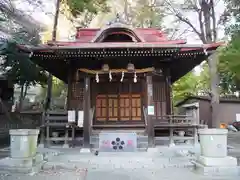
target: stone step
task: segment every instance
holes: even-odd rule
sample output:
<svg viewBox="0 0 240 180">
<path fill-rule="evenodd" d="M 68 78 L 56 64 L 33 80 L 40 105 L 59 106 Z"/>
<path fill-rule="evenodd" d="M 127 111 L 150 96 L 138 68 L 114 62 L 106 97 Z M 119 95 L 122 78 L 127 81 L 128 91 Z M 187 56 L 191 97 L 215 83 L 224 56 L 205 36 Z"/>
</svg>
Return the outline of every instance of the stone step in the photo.
<svg viewBox="0 0 240 180">
<path fill-rule="evenodd" d="M 59 157 L 54 161 L 49 162 L 45 164 L 43 168 L 46 169 L 58 169 L 56 168 L 62 169 L 60 168 L 67 169 L 102 169 L 150 169 L 173 168 L 189 168 L 193 169 L 194 165 L 191 163 L 189 159 L 185 158 L 166 158 L 162 157 L 160 158 L 142 157 L 138 156 L 130 157 L 126 155 L 125 157 L 121 155 L 121 159 L 119 156 L 112 155 L 108 156 L 104 155 L 94 156 L 74 156 L 68 155 L 70 156 L 65 156 L 64 158 Z"/>
</svg>

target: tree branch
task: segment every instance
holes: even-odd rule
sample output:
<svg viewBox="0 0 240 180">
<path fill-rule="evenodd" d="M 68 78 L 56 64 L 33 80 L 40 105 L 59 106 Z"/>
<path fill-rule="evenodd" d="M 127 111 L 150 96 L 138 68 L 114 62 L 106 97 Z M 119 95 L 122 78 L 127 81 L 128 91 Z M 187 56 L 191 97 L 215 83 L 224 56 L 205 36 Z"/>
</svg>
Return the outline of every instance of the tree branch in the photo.
<svg viewBox="0 0 240 180">
<path fill-rule="evenodd" d="M 174 16 L 176 16 L 179 20 L 183 22 L 193 29 L 194 32 L 198 35 L 200 39 L 202 39 L 201 37 L 202 35 L 189 20 L 185 17 L 178 11 L 172 6 L 171 2 L 165 1 L 165 4 L 166 2 L 168 7 L 167 7 L 173 14 L 174 12 Z"/>
<path fill-rule="evenodd" d="M 212 7 L 212 11 L 211 15 L 212 19 L 213 23 L 212 21 L 213 25 L 213 41 L 216 42 L 217 41 L 217 37 L 216 24 L 216 23 L 215 8 L 213 0 L 210 1 Z"/>
<path fill-rule="evenodd" d="M 204 29 L 204 24 L 202 19 L 203 15 L 203 13 L 202 8 L 198 13 L 199 24 L 201 33 L 201 37 L 198 37 L 203 41 L 201 42 L 206 43 L 206 41 Z"/>
</svg>

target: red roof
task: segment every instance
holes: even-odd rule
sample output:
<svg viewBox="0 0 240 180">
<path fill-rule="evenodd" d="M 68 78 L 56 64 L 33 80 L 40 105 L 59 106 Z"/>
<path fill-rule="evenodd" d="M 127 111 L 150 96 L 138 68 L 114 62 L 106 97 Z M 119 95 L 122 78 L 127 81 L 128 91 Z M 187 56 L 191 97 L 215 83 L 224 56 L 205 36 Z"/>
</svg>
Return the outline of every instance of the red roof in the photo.
<svg viewBox="0 0 240 180">
<path fill-rule="evenodd" d="M 165 42 L 169 41 L 169 40 L 165 34 L 161 31 L 155 28 L 137 28 L 133 30 L 137 35 L 138 35 L 146 42 Z M 86 42 L 91 42 L 97 34 L 97 33 L 102 30 L 98 28 L 95 29 L 79 28 L 77 29 L 76 40 L 79 42 L 83 42 L 88 43 Z M 178 40 L 177 43 L 178 44 L 186 43 L 186 40 Z M 176 43 L 175 41 L 174 44 Z"/>
<path fill-rule="evenodd" d="M 54 42 L 50 41 L 47 44 L 33 48 L 36 51 L 48 52 L 52 49 L 82 49 L 91 48 L 95 49 L 104 48 L 159 48 L 179 48 L 180 52 L 189 52 L 198 50 L 200 51 L 204 50 L 208 51 L 215 50 L 219 46 L 225 44 L 221 42 L 209 44 L 202 44 L 196 45 L 186 44 L 186 40 L 169 40 L 163 32 L 158 29 L 154 28 L 138 28 L 132 29 L 119 26 L 114 27 L 108 27 L 104 29 L 94 28 L 77 28 L 76 40 L 67 42 L 55 41 Z M 119 34 L 126 34 L 135 38 L 135 42 L 102 42 L 102 40 L 100 39 L 112 34 Z"/>
</svg>

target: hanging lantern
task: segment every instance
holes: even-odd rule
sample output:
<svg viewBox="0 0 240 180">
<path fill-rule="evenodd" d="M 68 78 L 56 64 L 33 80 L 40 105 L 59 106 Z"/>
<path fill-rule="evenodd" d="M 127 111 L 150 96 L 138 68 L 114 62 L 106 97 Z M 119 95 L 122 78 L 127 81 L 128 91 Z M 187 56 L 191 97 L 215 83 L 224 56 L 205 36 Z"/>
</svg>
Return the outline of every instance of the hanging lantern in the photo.
<svg viewBox="0 0 240 180">
<path fill-rule="evenodd" d="M 109 70 L 109 65 L 107 64 L 103 64 L 102 69 L 103 72 L 108 72 Z"/>
<path fill-rule="evenodd" d="M 127 67 L 127 71 L 132 72 L 135 70 L 134 64 L 130 63 L 128 63 Z"/>
</svg>

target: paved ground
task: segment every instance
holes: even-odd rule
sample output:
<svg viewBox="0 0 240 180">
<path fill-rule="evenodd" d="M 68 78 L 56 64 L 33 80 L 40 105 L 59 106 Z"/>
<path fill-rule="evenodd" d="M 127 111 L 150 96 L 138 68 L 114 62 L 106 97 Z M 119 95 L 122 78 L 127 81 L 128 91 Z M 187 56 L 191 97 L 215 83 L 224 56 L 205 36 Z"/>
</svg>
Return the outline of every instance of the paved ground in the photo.
<svg viewBox="0 0 240 180">
<path fill-rule="evenodd" d="M 103 170 L 93 170 L 89 171 L 75 170 L 63 170 L 57 169 L 59 170 L 43 171 L 35 175 L 30 176 L 22 175 L 16 175 L 2 174 L 0 177 L 1 180 L 67 180 L 65 179 L 72 180 L 123 180 L 121 179 L 128 180 L 170 180 L 182 179 L 201 180 L 239 180 L 239 177 L 205 177 L 194 173 L 187 169 L 171 168 L 167 168 L 165 169 L 161 169 L 153 171 L 151 170 L 136 170 L 118 169 L 113 171 Z"/>
<path fill-rule="evenodd" d="M 73 149 L 69 156 L 59 156 L 52 160 L 53 165 L 57 161 L 62 162 L 66 167 L 73 166 L 76 168 L 63 169 L 61 166 L 56 166 L 51 168 L 51 165 L 45 166 L 46 168 L 37 174 L 29 175 L 22 175 L 14 174 L 0 173 L 0 180 L 67 180 L 65 179 L 72 180 L 117 180 L 123 179 L 130 180 L 173 180 L 180 179 L 205 180 L 239 180 L 239 177 L 208 177 L 197 174 L 193 172 L 188 168 L 172 166 L 168 164 L 174 164 L 174 160 L 178 163 L 181 162 L 184 166 L 185 162 L 180 159 L 172 158 L 171 162 L 167 164 L 169 158 L 162 158 L 162 155 L 155 156 L 150 158 L 144 157 L 144 153 L 132 156 L 123 155 L 123 154 L 108 156 L 102 153 L 97 156 L 90 155 L 89 156 L 71 156 L 71 153 L 75 153 Z M 230 150 L 229 154 L 236 157 L 240 157 L 240 133 L 230 133 L 228 140 L 229 145 L 235 148 Z M 3 151 L 0 151 L 0 156 L 7 156 L 8 152 L 7 150 Z M 117 162 L 124 165 L 117 167 L 111 166 L 111 164 L 115 164 Z M 166 167 L 162 166 L 164 163 L 166 160 Z M 67 159 L 72 161 L 67 161 Z"/>
<path fill-rule="evenodd" d="M 240 132 L 233 133 L 232 131 L 232 133 L 230 132 L 228 136 L 228 144 L 233 147 L 233 149 L 229 149 L 229 155 L 234 157 L 238 158 L 238 165 L 240 165 Z"/>
</svg>

